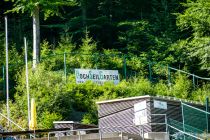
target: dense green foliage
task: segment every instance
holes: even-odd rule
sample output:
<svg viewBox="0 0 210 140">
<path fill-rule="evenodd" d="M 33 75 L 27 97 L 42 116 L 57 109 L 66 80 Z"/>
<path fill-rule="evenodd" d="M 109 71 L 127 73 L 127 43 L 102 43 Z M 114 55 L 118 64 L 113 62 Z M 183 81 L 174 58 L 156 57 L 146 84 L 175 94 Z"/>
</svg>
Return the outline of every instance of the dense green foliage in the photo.
<svg viewBox="0 0 210 140">
<path fill-rule="evenodd" d="M 142 60 L 136 57 L 135 61 L 127 61 L 127 65 L 130 66 L 139 71 L 138 75 L 127 80 L 122 80 L 117 86 L 112 83 L 106 83 L 103 85 L 98 85 L 91 82 L 90 81 L 82 84 L 76 84 L 74 72 L 69 71 L 66 78 L 63 72 L 63 56 L 58 55 L 48 56 L 54 52 L 52 52 L 49 45 L 46 41 L 41 45 L 43 49 L 42 52 L 43 59 L 34 72 L 30 67 L 29 73 L 30 93 L 30 97 L 35 98 L 37 106 L 38 124 L 38 128 L 53 128 L 52 122 L 56 120 L 69 120 L 80 121 L 89 124 L 97 124 L 97 108 L 95 102 L 98 101 L 110 99 L 145 95 L 149 95 L 156 96 L 154 95 L 170 96 L 203 102 L 206 96 L 210 95 L 210 84 L 204 84 L 198 88 L 194 87 L 191 80 L 189 80 L 187 76 L 179 73 L 173 73 L 173 78 L 169 86 L 167 79 L 160 73 L 168 68 L 157 69 L 163 79 L 159 78 L 159 82 L 155 83 L 150 82 L 147 78 L 143 77 L 147 72 L 141 67 L 145 67 L 141 63 L 138 69 L 137 62 Z M 66 60 L 66 62 L 72 65 L 66 65 L 70 68 L 80 67 L 83 68 L 108 68 L 115 65 L 115 69 L 120 69 L 122 66 L 122 59 L 117 55 L 101 62 L 99 61 L 96 63 L 94 59 L 91 55 L 81 55 L 84 51 L 94 55 L 94 51 L 98 45 L 92 41 L 92 39 L 87 36 L 85 37 L 77 54 L 71 54 L 71 58 Z M 10 103 L 10 111 L 12 120 L 14 120 L 19 124 L 25 128 L 27 128 L 27 99 L 25 77 L 25 70 L 24 69 L 17 75 L 17 80 L 16 93 L 14 97 L 14 101 Z M 59 47 L 54 51 L 55 55 L 68 50 L 72 51 L 77 47 L 70 43 L 65 42 L 69 40 L 64 39 L 59 43 Z M 6 106 L 2 106 L 3 113 L 6 114 Z M 2 120 L 3 124 L 7 124 L 5 120 Z M 104 51 L 106 55 L 111 53 Z M 13 129 L 18 129 L 13 125 Z M 20 110 L 18 114 L 16 110 Z"/>
<path fill-rule="evenodd" d="M 69 7 L 64 2 L 60 3 L 60 7 L 53 7 L 52 3 L 45 4 L 46 0 L 35 0 L 43 6 L 40 12 L 41 34 L 41 61 L 36 70 L 29 69 L 29 74 L 30 96 L 36 98 L 38 121 L 38 128 L 52 128 L 52 122 L 56 120 L 68 120 L 81 121 L 88 124 L 93 123 L 97 124 L 97 108 L 95 102 L 102 100 L 144 95 L 157 95 L 170 96 L 203 102 L 206 96 L 210 95 L 210 88 L 209 81 L 205 80 L 195 79 L 197 84 L 193 85 L 191 76 L 170 71 L 171 80 L 169 81 L 169 72 L 167 68 L 168 65 L 198 75 L 209 78 L 210 62 L 210 2 L 206 0 L 154 0 L 148 1 L 138 0 L 76 0 L 76 5 Z M 30 12 L 23 15 L 9 13 L 9 36 L 10 84 L 10 91 L 11 103 L 10 101 L 11 119 L 27 129 L 27 102 L 25 82 L 25 73 L 23 49 L 23 36 L 27 37 L 29 41 L 29 57 L 31 61 L 32 55 L 32 22 L 30 18 Z M 110 83 L 99 85 L 89 82 L 81 84 L 75 84 L 74 68 L 109 69 L 114 69 L 119 70 L 121 82 L 117 85 Z M 15 3 L 11 3 L 0 1 L 0 5 L 3 10 L 0 15 L 0 63 L 2 67 L 5 63 L 4 40 L 4 27 L 3 12 L 12 9 L 16 11 L 22 10 L 17 7 L 22 3 L 27 9 L 21 9 L 26 11 L 31 9 L 30 3 L 24 3 L 26 1 L 16 0 Z M 3 77 L 0 77 L 0 89 L 2 102 L 4 102 L 3 87 Z M 5 105 L 2 105 L 2 112 L 6 115 L 6 110 Z M 56 16 L 43 20 L 46 16 L 52 16 L 52 14 Z M 64 66 L 64 55 L 66 59 L 66 72 Z M 2 125 L 6 127 L 6 121 L 2 119 Z M 2 70 L 0 74 L 3 75 Z"/>
<path fill-rule="evenodd" d="M 186 32 L 189 36 L 187 39 L 183 40 L 185 46 L 190 55 L 188 57 L 192 59 L 194 60 L 192 61 L 199 61 L 201 66 L 201 69 L 207 69 L 209 72 L 210 66 L 210 43 L 209 45 L 210 39 L 210 29 L 209 31 L 210 23 L 210 16 L 209 18 L 210 10 L 210 2 L 205 0 L 198 0 L 196 1 L 189 1 L 188 3 L 184 4 L 183 5 L 187 8 L 182 14 L 178 14 L 177 23 L 181 30 Z"/>
</svg>

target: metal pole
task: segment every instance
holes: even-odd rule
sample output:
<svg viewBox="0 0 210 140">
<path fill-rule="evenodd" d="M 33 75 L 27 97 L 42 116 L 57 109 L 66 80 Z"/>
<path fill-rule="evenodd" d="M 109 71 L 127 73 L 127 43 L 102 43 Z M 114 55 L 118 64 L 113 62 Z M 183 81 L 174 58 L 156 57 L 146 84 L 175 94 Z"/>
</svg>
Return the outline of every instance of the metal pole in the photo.
<svg viewBox="0 0 210 140">
<path fill-rule="evenodd" d="M 24 41 L 25 51 L 25 60 L 26 72 L 25 70 L 26 74 L 25 72 L 26 76 L 26 88 L 27 96 L 28 110 L 28 127 L 30 130 L 30 100 L 29 87 L 28 72 L 28 68 L 27 53 L 27 46 L 26 37 L 24 37 Z"/>
<path fill-rule="evenodd" d="M 93 57 L 93 60 L 95 65 L 95 69 L 98 69 L 98 65 L 97 67 L 98 63 L 98 56 L 99 58 L 98 54 L 95 54 L 91 57 Z M 93 64 L 93 66 L 94 66 L 94 65 Z"/>
<path fill-rule="evenodd" d="M 65 82 L 67 80 L 67 76 L 66 67 L 66 52 L 64 52 L 64 70 Z"/>
<path fill-rule="evenodd" d="M 152 73 L 151 66 L 151 62 L 149 62 L 149 78 L 152 83 Z"/>
<path fill-rule="evenodd" d="M 123 63 L 124 75 L 125 79 L 127 79 L 127 73 L 126 60 L 126 56 L 124 54 L 123 59 Z"/>
<path fill-rule="evenodd" d="M 183 124 L 183 128 L 184 134 L 185 132 L 185 127 L 184 122 L 185 124 L 184 118 L 184 114 L 183 105 L 181 101 L 182 114 Z M 185 134 L 184 135 L 184 140 L 185 140 Z"/>
<path fill-rule="evenodd" d="M 99 140 L 102 140 L 102 133 L 100 129 L 99 130 Z"/>
<path fill-rule="evenodd" d="M 209 130 L 208 117 L 209 108 L 208 110 L 209 104 L 209 99 L 210 98 L 206 97 L 206 123 L 207 131 L 206 129 L 208 135 Z"/>
<path fill-rule="evenodd" d="M 3 64 L 2 68 L 3 74 L 3 93 L 6 98 L 5 84 L 5 66 Z"/>
<path fill-rule="evenodd" d="M 13 124 L 19 128 L 23 131 L 25 131 L 25 129 L 24 129 L 20 126 L 14 122 L 10 119 L 6 117 L 6 116 L 1 113 L 0 112 L 0 116 L 6 119 Z"/>
<path fill-rule="evenodd" d="M 60 140 L 60 132 L 58 132 L 58 135 L 57 140 Z"/>
<path fill-rule="evenodd" d="M 166 132 L 168 132 L 168 125 L 167 118 L 167 114 L 165 114 L 165 120 L 166 128 Z"/>
<path fill-rule="evenodd" d="M 7 118 L 10 118 L 10 114 L 9 103 L 9 76 L 8 72 L 9 74 L 8 69 L 8 26 L 6 25 L 8 25 L 7 21 L 7 17 L 5 17 L 5 37 L 6 41 L 5 39 L 6 53 L 6 100 L 7 104 L 6 102 L 7 112 Z M 8 119 L 8 128 L 10 124 L 9 120 Z"/>
<path fill-rule="evenodd" d="M 80 131 L 78 131 L 79 135 L 79 140 L 81 140 L 81 136 Z"/>
<path fill-rule="evenodd" d="M 168 72 L 168 85 L 171 85 L 171 78 L 169 65 L 167 66 Z"/>
<path fill-rule="evenodd" d="M 193 86 L 195 89 L 195 77 L 193 73 Z"/>
<path fill-rule="evenodd" d="M 139 131 L 140 135 L 142 138 L 142 140 L 144 140 L 144 130 L 143 125 L 141 126 L 139 126 Z"/>
<path fill-rule="evenodd" d="M 197 79 L 197 87 L 198 85 L 198 77 Z"/>
</svg>

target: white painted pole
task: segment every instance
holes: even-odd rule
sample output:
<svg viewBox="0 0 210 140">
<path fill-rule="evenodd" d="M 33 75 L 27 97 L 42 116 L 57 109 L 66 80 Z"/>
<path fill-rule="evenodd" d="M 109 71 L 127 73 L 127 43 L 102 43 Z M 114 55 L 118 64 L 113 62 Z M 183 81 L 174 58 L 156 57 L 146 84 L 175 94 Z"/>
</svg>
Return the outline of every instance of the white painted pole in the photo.
<svg viewBox="0 0 210 140">
<path fill-rule="evenodd" d="M 8 72 L 9 74 L 8 69 L 8 27 L 7 23 L 8 25 L 7 21 L 7 17 L 5 17 L 5 40 L 6 54 L 6 102 L 7 112 L 8 124 L 7 124 L 9 128 L 10 123 L 9 120 L 10 116 L 9 101 L 9 76 Z"/>
<path fill-rule="evenodd" d="M 26 71 L 25 75 L 26 73 L 26 86 L 27 96 L 28 110 L 28 127 L 30 130 L 30 99 L 29 88 L 28 73 L 28 68 L 27 53 L 27 44 L 26 37 L 24 37 L 24 41 L 25 51 L 25 67 L 26 65 L 25 69 L 26 67 L 25 73 Z"/>
</svg>

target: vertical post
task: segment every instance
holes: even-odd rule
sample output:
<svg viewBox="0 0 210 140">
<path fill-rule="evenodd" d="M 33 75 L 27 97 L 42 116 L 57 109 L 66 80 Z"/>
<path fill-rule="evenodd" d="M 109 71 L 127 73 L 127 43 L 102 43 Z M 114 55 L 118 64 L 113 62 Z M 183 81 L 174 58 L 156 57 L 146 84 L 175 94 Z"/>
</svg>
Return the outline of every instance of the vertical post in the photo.
<svg viewBox="0 0 210 140">
<path fill-rule="evenodd" d="M 170 68 L 168 64 L 167 68 L 168 72 L 168 85 L 171 85 L 171 79 Z"/>
<path fill-rule="evenodd" d="M 67 80 L 67 76 L 66 67 L 66 52 L 64 52 L 64 70 L 65 82 Z"/>
<path fill-rule="evenodd" d="M 98 69 L 98 63 L 100 55 L 101 54 L 96 54 L 93 56 L 97 58 L 94 58 L 96 66 L 96 69 Z"/>
<path fill-rule="evenodd" d="M 197 80 L 197 87 L 199 85 L 198 82 L 198 77 Z"/>
<path fill-rule="evenodd" d="M 3 64 L 2 68 L 3 76 L 3 93 L 6 98 L 6 96 L 5 83 L 5 66 Z"/>
<path fill-rule="evenodd" d="M 193 86 L 195 89 L 195 77 L 193 73 Z"/>
<path fill-rule="evenodd" d="M 184 123 L 185 125 L 184 116 L 183 103 L 181 101 L 182 114 L 183 126 L 184 136 L 184 140 L 185 140 L 185 127 Z"/>
<path fill-rule="evenodd" d="M 79 140 L 81 140 L 81 135 L 80 131 L 78 131 L 79 135 Z"/>
<path fill-rule="evenodd" d="M 207 133 L 206 131 L 207 135 L 209 131 L 209 125 L 208 122 L 209 124 L 208 119 L 209 117 L 208 116 L 209 108 L 208 110 L 209 104 L 209 99 L 210 98 L 206 97 L 206 123 L 207 131 L 206 129 Z"/>
<path fill-rule="evenodd" d="M 143 125 L 141 126 L 139 126 L 140 137 L 141 136 L 142 136 L 142 140 L 144 140 L 144 129 Z"/>
<path fill-rule="evenodd" d="M 163 115 L 165 116 L 165 120 L 166 128 L 166 132 L 168 132 L 168 125 L 167 118 L 167 114 Z"/>
<path fill-rule="evenodd" d="M 60 140 L 60 133 L 62 135 L 59 131 L 58 134 L 57 140 Z"/>
<path fill-rule="evenodd" d="M 9 109 L 10 111 L 9 106 L 9 76 L 8 72 L 9 74 L 8 69 L 8 29 L 7 25 L 8 25 L 7 21 L 7 17 L 5 17 L 5 42 L 6 50 L 5 48 L 6 54 L 6 102 L 7 112 L 8 126 L 10 125 L 9 119 L 10 117 L 10 112 Z"/>
<path fill-rule="evenodd" d="M 123 140 L 123 132 L 121 130 L 121 140 Z"/>
<path fill-rule="evenodd" d="M 102 133 L 100 129 L 99 130 L 99 140 L 102 140 Z"/>
<path fill-rule="evenodd" d="M 48 140 L 50 140 L 50 132 L 48 132 Z"/>
<path fill-rule="evenodd" d="M 26 78 L 26 87 L 27 97 L 28 111 L 28 127 L 30 130 L 30 100 L 29 87 L 28 72 L 28 67 L 27 52 L 27 44 L 26 37 L 24 37 L 24 41 L 25 51 L 25 64 L 26 72 L 25 70 Z"/>
<path fill-rule="evenodd" d="M 124 75 L 124 76 L 127 81 L 127 72 L 126 59 L 126 55 L 124 55 L 123 58 L 123 63 Z"/>
<path fill-rule="evenodd" d="M 152 83 L 152 73 L 151 62 L 149 62 L 149 78 Z"/>
</svg>

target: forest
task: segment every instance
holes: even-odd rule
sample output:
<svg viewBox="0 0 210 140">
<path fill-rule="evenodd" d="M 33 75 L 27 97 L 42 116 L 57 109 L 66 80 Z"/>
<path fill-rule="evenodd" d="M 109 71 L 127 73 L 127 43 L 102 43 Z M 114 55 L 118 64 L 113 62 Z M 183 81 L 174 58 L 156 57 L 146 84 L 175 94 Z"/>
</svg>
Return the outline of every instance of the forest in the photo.
<svg viewBox="0 0 210 140">
<path fill-rule="evenodd" d="M 5 79 L 5 15 L 8 19 L 9 49 L 9 97 L 10 115 L 12 120 L 27 129 L 27 101 L 25 76 L 24 45 L 23 37 L 26 37 L 28 45 L 28 56 L 30 97 L 35 98 L 37 106 L 37 115 L 38 129 L 52 128 L 54 120 L 66 120 L 79 121 L 86 124 L 97 124 L 97 110 L 96 101 L 118 98 L 146 95 L 157 96 L 168 96 L 196 101 L 200 102 L 204 102 L 206 97 L 210 95 L 210 0 L 49 0 L 1 0 L 0 3 L 0 77 L 0 89 L 1 113 L 7 114 L 6 106 Z M 120 74 L 120 83 L 116 85 L 108 82 L 102 85 L 98 85 L 90 81 L 76 85 L 74 68 L 94 69 L 118 70 Z M 1 117 L 2 124 L 7 130 L 6 120 Z M 14 126 L 12 128 L 16 130 L 18 128 Z"/>
</svg>

